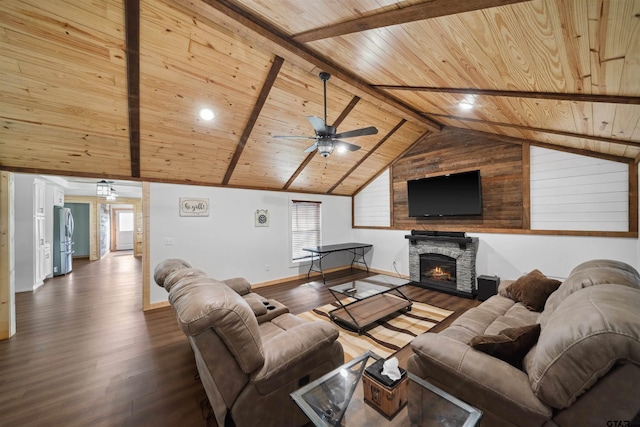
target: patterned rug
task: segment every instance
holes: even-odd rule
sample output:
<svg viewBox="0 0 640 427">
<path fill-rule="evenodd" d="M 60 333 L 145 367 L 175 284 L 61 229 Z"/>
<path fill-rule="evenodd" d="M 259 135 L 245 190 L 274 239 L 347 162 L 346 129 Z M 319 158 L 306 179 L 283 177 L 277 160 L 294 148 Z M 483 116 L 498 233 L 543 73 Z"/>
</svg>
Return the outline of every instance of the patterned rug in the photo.
<svg viewBox="0 0 640 427">
<path fill-rule="evenodd" d="M 426 332 L 454 312 L 422 303 L 414 301 L 410 311 L 382 321 L 378 321 L 376 326 L 371 326 L 361 335 L 350 331 L 332 322 L 340 330 L 339 341 L 344 349 L 346 362 L 368 350 L 372 351 L 382 357 L 387 358 L 406 345 L 415 337 Z M 303 313 L 298 316 L 310 321 L 317 320 L 331 321 L 327 313 L 340 305 L 336 302 Z"/>
</svg>

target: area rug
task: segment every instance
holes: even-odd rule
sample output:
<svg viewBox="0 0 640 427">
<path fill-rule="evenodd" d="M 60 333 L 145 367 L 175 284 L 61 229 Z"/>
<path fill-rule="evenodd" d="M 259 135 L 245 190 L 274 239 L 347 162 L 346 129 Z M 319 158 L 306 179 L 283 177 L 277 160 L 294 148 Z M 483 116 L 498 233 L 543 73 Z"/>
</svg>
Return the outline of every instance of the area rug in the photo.
<svg viewBox="0 0 640 427">
<path fill-rule="evenodd" d="M 343 345 L 345 356 L 345 362 L 365 352 L 370 350 L 382 357 L 387 358 L 406 345 L 415 337 L 426 332 L 454 312 L 446 310 L 427 304 L 413 301 L 412 309 L 408 312 L 399 314 L 394 317 L 378 321 L 377 325 L 371 326 L 361 335 L 350 331 L 332 322 L 327 313 L 340 306 L 337 302 L 325 305 L 298 315 L 308 321 L 319 320 L 327 321 L 337 326 L 339 330 L 339 342 Z"/>
</svg>

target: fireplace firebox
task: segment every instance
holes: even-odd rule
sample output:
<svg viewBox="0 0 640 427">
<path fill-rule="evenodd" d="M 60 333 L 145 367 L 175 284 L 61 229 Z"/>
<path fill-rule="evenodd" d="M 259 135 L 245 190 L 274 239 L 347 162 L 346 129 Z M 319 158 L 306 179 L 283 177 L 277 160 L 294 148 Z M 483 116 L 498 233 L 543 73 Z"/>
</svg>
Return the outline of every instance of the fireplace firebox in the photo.
<svg viewBox="0 0 640 427">
<path fill-rule="evenodd" d="M 420 254 L 420 282 L 432 285 L 438 287 L 448 287 L 455 290 L 457 281 L 456 274 L 456 259 L 445 255 L 430 253 L 423 254 Z"/>
<path fill-rule="evenodd" d="M 475 298 L 476 292 L 476 257 L 479 241 L 478 237 L 467 237 L 464 232 L 448 232 L 417 230 L 412 230 L 411 234 L 404 237 L 409 240 L 409 271 L 411 280 L 414 285 L 467 298 Z"/>
</svg>

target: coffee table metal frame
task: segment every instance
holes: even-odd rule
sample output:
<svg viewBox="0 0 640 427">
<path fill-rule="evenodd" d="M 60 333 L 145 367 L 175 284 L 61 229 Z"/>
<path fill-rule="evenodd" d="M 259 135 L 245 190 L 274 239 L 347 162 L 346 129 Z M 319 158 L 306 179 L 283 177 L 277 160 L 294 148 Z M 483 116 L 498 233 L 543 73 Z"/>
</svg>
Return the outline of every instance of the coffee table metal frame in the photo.
<svg viewBox="0 0 640 427">
<path fill-rule="evenodd" d="M 327 288 L 341 306 L 327 313 L 333 321 L 355 330 L 361 335 L 364 329 L 377 321 L 394 313 L 411 311 L 412 301 L 403 294 L 400 288 L 410 283 L 410 280 L 384 275 L 377 275 Z M 350 297 L 356 300 L 345 304 L 342 300 L 343 297 Z"/>
<path fill-rule="evenodd" d="M 292 398 L 315 426 L 333 426 L 340 425 L 353 396 L 354 387 L 345 394 L 334 394 L 326 385 L 337 376 L 344 377 L 345 371 L 362 362 L 361 366 L 356 373 L 358 377 L 356 387 L 361 387 L 363 369 L 369 364 L 369 357 L 374 361 L 380 359 L 378 355 L 370 351 L 366 352 L 290 394 Z M 469 414 L 461 427 L 475 427 L 483 414 L 480 410 L 462 401 L 425 380 L 407 371 L 409 380 L 428 390 L 439 398 L 446 400 Z M 314 391 L 324 394 L 330 407 L 339 409 L 339 414 L 332 411 L 323 411 L 321 407 L 314 409 L 311 403 L 306 397 L 310 392 L 315 395 Z M 332 402 L 330 398 L 337 395 L 341 398 L 340 402 Z M 385 423 L 384 418 L 381 414 L 381 423 Z"/>
</svg>

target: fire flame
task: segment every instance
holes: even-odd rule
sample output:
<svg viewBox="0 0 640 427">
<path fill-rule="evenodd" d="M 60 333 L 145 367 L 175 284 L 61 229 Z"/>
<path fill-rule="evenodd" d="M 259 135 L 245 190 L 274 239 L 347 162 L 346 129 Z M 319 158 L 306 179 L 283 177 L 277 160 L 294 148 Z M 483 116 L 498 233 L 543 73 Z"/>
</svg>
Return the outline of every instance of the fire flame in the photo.
<svg viewBox="0 0 640 427">
<path fill-rule="evenodd" d="M 451 274 L 445 271 L 440 267 L 435 267 L 435 268 L 431 270 L 431 277 L 436 280 L 448 281 L 451 280 Z"/>
</svg>

